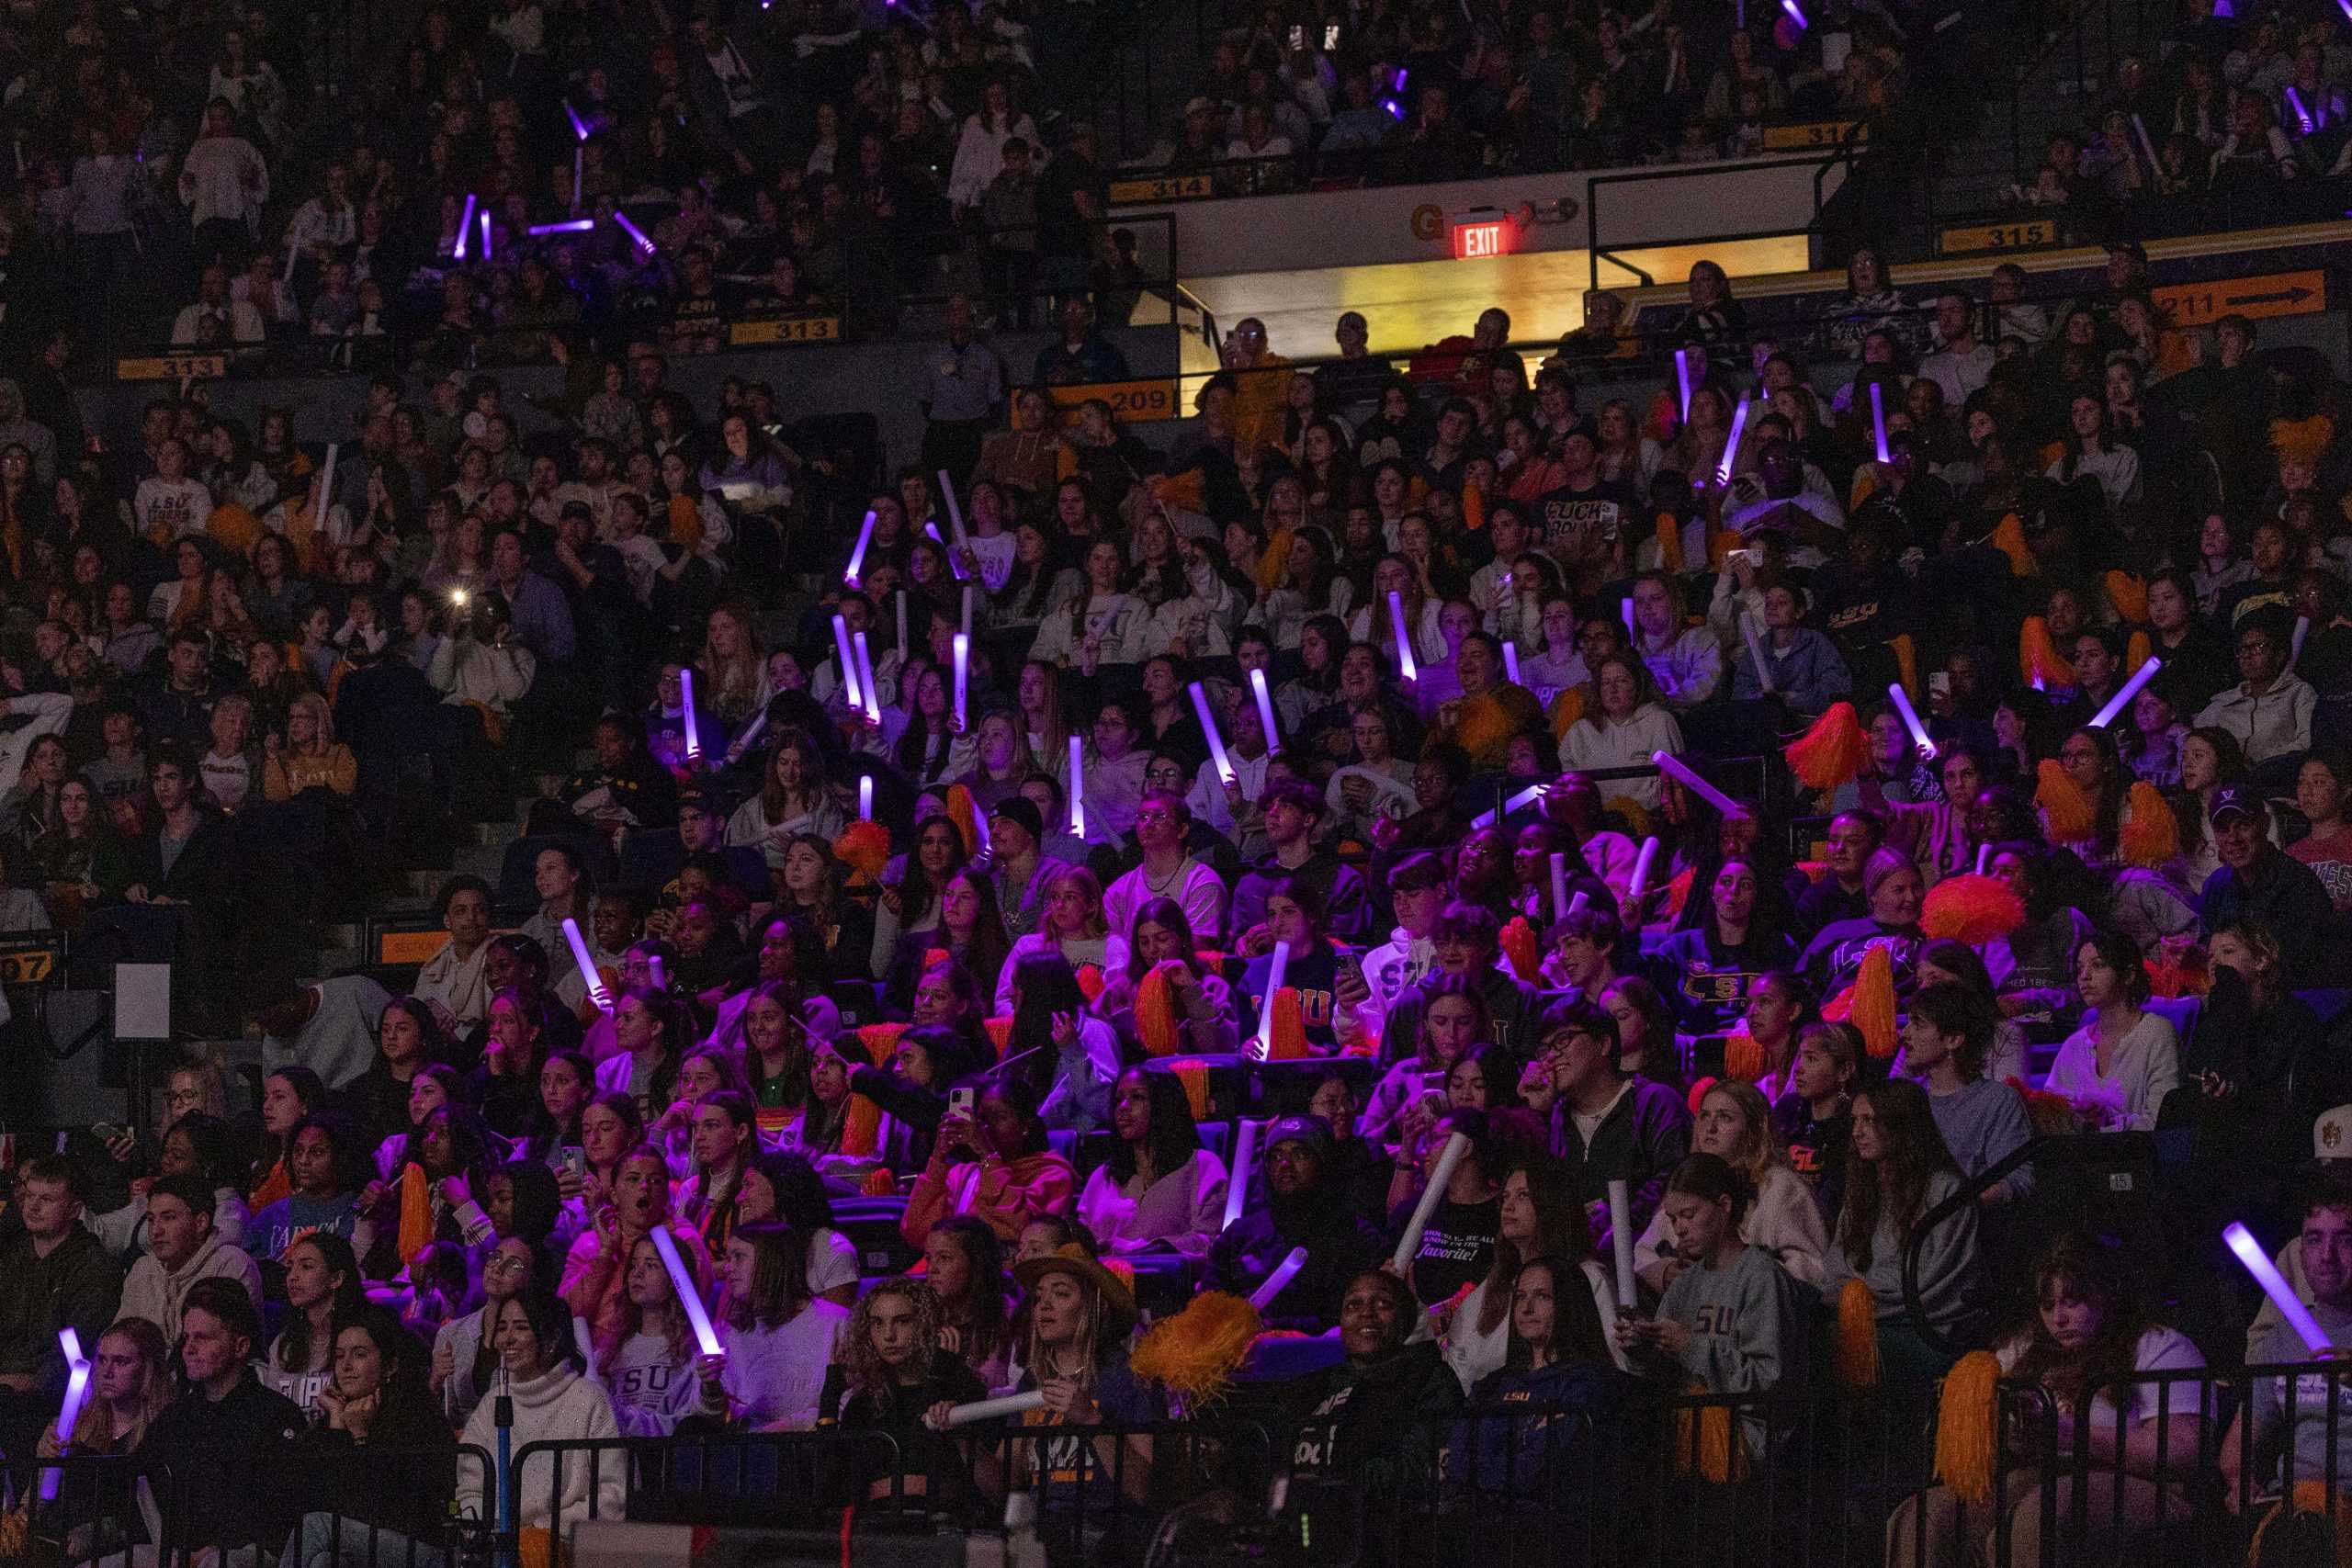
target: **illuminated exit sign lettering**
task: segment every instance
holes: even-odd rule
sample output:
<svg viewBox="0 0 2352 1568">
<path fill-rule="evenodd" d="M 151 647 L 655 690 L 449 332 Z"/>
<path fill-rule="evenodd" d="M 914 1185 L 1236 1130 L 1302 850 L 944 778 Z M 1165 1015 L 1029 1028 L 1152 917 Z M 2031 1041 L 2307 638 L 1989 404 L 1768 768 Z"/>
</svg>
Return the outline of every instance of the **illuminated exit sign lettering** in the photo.
<svg viewBox="0 0 2352 1568">
<path fill-rule="evenodd" d="M 1454 259 L 1471 259 L 1498 256 L 1508 254 L 1510 247 L 1506 223 L 1501 218 L 1455 221 L 1452 228 Z"/>
</svg>

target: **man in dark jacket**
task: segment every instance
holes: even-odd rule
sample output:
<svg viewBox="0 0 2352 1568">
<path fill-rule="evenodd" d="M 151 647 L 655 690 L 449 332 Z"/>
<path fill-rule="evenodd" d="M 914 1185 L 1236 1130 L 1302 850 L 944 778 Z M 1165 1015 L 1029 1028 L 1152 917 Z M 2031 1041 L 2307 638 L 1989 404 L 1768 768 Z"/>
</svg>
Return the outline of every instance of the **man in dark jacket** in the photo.
<svg viewBox="0 0 2352 1568">
<path fill-rule="evenodd" d="M 1359 1270 L 1375 1266 L 1381 1255 L 1380 1239 L 1327 1174 L 1332 1143 L 1329 1124 L 1317 1116 L 1291 1116 L 1276 1122 L 1265 1131 L 1266 1206 L 1242 1213 L 1214 1243 L 1207 1260 L 1205 1286 L 1248 1295 L 1261 1286 L 1295 1247 L 1306 1248 L 1306 1262 L 1264 1312 L 1268 1327 L 1318 1333 L 1331 1326 L 1346 1283 Z"/>
<path fill-rule="evenodd" d="M 2325 986 L 2328 951 L 2338 926 L 2331 901 L 2316 873 L 2270 842 L 2268 804 L 2253 786 L 2232 785 L 2216 792 L 2211 812 L 2215 845 L 2222 865 L 2204 882 L 2199 905 L 2202 929 L 2207 936 L 2236 921 L 2258 921 L 2272 932 L 2280 945 L 2285 983 L 2293 990 Z"/>
<path fill-rule="evenodd" d="M 1333 852 L 1315 847 L 1314 837 L 1327 812 L 1325 795 L 1301 780 L 1284 779 L 1269 783 L 1261 801 L 1265 831 L 1272 852 L 1244 873 L 1234 889 L 1228 917 L 1233 946 L 1253 957 L 1272 949 L 1271 935 L 1251 946 L 1246 940 L 1251 930 L 1264 921 L 1266 899 L 1276 883 L 1296 873 L 1316 879 L 1325 890 L 1329 934 L 1351 946 L 1362 947 L 1373 934 L 1373 910 L 1362 874 L 1341 863 Z"/>
<path fill-rule="evenodd" d="M 27 1452 L 57 1410 L 67 1375 L 58 1333 L 68 1326 L 76 1331 L 85 1359 L 94 1357 L 98 1337 L 116 1314 L 123 1280 L 123 1269 L 94 1235 L 80 1224 L 84 1195 L 80 1172 L 71 1160 L 47 1154 L 27 1160 L 17 1176 L 17 1213 L 22 1224 L 0 1237 L 0 1448 L 12 1456 Z"/>
<path fill-rule="evenodd" d="M 286 1459 L 306 1423 L 299 1406 L 256 1382 L 248 1365 L 263 1342 L 259 1314 L 239 1281 L 202 1278 L 190 1286 L 184 1307 L 180 1348 L 187 1391 L 156 1418 L 141 1450 L 164 1514 L 166 1542 L 192 1555 L 209 1548 L 226 1557 L 233 1548 L 252 1546 L 277 1553 L 293 1528 Z"/>
<path fill-rule="evenodd" d="M 1672 1168 L 1690 1152 L 1692 1116 L 1681 1098 L 1666 1086 L 1622 1070 L 1622 1043 L 1615 1017 L 1596 1004 L 1573 996 L 1547 1008 L 1540 1026 L 1541 1049 L 1557 1096 L 1553 1113 L 1553 1149 L 1575 1170 L 1577 1191 L 1590 1215 L 1597 1256 L 1606 1256 L 1611 1241 L 1607 1187 L 1614 1179 L 1628 1183 L 1632 1224 L 1637 1232 L 1647 1226 Z"/>
</svg>

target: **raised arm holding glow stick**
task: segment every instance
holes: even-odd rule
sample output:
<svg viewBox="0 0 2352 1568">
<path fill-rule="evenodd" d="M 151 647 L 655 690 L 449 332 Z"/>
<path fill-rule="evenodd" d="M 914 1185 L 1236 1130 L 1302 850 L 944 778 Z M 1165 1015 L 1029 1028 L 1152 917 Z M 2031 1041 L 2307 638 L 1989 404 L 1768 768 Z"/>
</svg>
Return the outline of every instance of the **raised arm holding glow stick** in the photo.
<svg viewBox="0 0 2352 1568">
<path fill-rule="evenodd" d="M 1419 1246 L 1427 1225 L 1449 1185 L 1455 1169 L 1470 1150 L 1470 1140 L 1463 1132 L 1453 1133 L 1431 1168 L 1426 1184 L 1391 1258 L 1398 1274 L 1406 1274 Z"/>
<path fill-rule="evenodd" d="M 1267 749 L 1270 754 L 1281 750 L 1273 705 L 1263 669 L 1253 668 L 1250 672 L 1250 682 L 1263 730 Z"/>
<path fill-rule="evenodd" d="M 573 917 L 565 917 L 561 928 L 590 999 L 602 1013 L 610 1014 L 614 1011 L 613 998 L 597 970 L 588 945 Z"/>
<path fill-rule="evenodd" d="M 1916 748 L 1923 758 L 1931 760 L 1938 755 L 1938 749 L 1930 739 L 1905 690 L 1900 682 L 1889 682 L 1887 689 L 1889 698 L 1909 732 Z"/>
<path fill-rule="evenodd" d="M 2089 722 L 2092 728 L 2105 728 L 2114 720 L 2162 668 L 2161 660 L 2152 655 L 2098 712 Z"/>
<path fill-rule="evenodd" d="M 1290 949 L 1286 942 L 1277 941 L 1272 948 L 1266 989 L 1261 1002 L 1253 1054 L 1260 1060 L 1269 1059 L 1271 1053 L 1275 999 L 1284 982 Z"/>
<path fill-rule="evenodd" d="M 1717 485 L 1727 485 L 1732 476 L 1749 409 L 1748 398 L 1742 397 L 1736 407 L 1724 450 L 1716 470 Z"/>
<path fill-rule="evenodd" d="M 1652 761 L 1662 773 L 1670 773 L 1693 793 L 1712 805 L 1727 818 L 1744 818 L 1751 815 L 1747 807 L 1722 792 L 1673 754 L 1660 750 L 1653 752 Z"/>
<path fill-rule="evenodd" d="M 1233 784 L 1237 778 L 1203 685 L 1198 681 L 1189 683 L 1189 694 L 1210 750 L 1213 761 L 1222 784 Z"/>
<path fill-rule="evenodd" d="M 854 633 L 852 638 L 857 667 L 861 698 L 867 724 L 879 728 L 881 721 L 880 705 L 866 633 L 860 630 Z"/>
<path fill-rule="evenodd" d="M 58 1338 L 69 1374 L 56 1427 L 57 1443 L 62 1451 L 72 1443 L 74 1433 L 87 1399 L 92 1372 L 91 1363 L 83 1356 L 76 1330 L 70 1325 L 59 1329 Z M 63 1472 L 60 1469 L 44 1470 L 39 1489 L 43 1501 L 55 1499 Z"/>
<path fill-rule="evenodd" d="M 699 1348 L 705 1356 L 722 1356 L 724 1352 L 695 1283 L 678 1253 L 676 1244 L 666 1224 L 656 1224 L 648 1235 L 662 1260 Z"/>
</svg>

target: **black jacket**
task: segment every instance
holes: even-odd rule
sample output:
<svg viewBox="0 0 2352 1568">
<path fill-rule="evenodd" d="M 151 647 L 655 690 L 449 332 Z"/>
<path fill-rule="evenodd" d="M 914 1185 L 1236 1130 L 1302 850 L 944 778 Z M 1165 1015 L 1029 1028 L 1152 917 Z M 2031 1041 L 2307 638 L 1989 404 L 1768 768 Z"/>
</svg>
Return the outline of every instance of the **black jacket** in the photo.
<svg viewBox="0 0 2352 1568">
<path fill-rule="evenodd" d="M 288 1456 L 289 1506 L 295 1516 L 312 1511 L 331 1511 L 356 1524 L 379 1527 L 421 1541 L 433 1541 L 447 1524 L 455 1484 L 456 1441 L 433 1403 L 410 1400 L 387 1404 L 363 1444 L 322 1423 L 298 1435 Z"/>
<path fill-rule="evenodd" d="M 1692 1115 L 1681 1098 L 1657 1082 L 1637 1076 L 1629 1079 L 1624 1092 L 1604 1115 L 1589 1144 L 1583 1139 L 1565 1097 L 1553 1107 L 1553 1148 L 1575 1171 L 1578 1197 L 1594 1212 L 1595 1255 L 1605 1256 L 1610 1243 L 1607 1185 L 1611 1179 L 1628 1181 L 1632 1222 L 1637 1233 L 1645 1228 L 1660 1200 L 1670 1170 L 1690 1152 Z"/>
<path fill-rule="evenodd" d="M 94 1356 L 98 1337 L 117 1315 L 125 1270 L 94 1234 L 77 1225 L 44 1258 L 38 1256 L 28 1234 L 13 1226 L 0 1245 L 0 1372 L 38 1376 L 38 1393 L 46 1400 L 55 1400 L 64 1390 L 65 1371 L 57 1332 L 69 1325 L 76 1330 L 85 1356 Z"/>
<path fill-rule="evenodd" d="M 260 1546 L 272 1554 L 280 1551 L 298 1518 L 299 1496 L 288 1461 L 306 1424 L 299 1406 L 246 1375 L 217 1403 L 198 1391 L 185 1393 L 156 1418 L 139 1451 L 164 1512 L 167 1542 L 192 1552 L 206 1547 Z"/>
<path fill-rule="evenodd" d="M 1206 1262 L 1205 1285 L 1246 1296 L 1261 1285 L 1296 1246 L 1306 1247 L 1306 1263 L 1277 1296 L 1265 1314 L 1268 1327 L 1317 1333 L 1334 1325 L 1348 1280 L 1361 1270 L 1376 1265 L 1382 1254 L 1379 1235 L 1330 1185 L 1330 1172 L 1325 1171 L 1324 1190 L 1302 1201 L 1270 1198 L 1265 1205 L 1244 1213 L 1214 1242 Z"/>
</svg>

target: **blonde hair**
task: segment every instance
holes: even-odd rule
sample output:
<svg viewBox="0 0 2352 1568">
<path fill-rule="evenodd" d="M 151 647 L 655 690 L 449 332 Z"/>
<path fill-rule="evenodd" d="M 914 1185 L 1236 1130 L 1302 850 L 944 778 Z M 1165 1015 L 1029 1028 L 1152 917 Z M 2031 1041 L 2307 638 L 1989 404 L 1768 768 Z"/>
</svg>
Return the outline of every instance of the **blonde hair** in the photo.
<svg viewBox="0 0 2352 1568">
<path fill-rule="evenodd" d="M 288 705 L 288 717 L 297 713 L 310 713 L 315 723 L 315 752 L 323 753 L 332 750 L 335 745 L 331 708 L 324 697 L 314 692 L 304 692 L 294 698 Z"/>
<path fill-rule="evenodd" d="M 1091 871 L 1081 865 L 1064 863 L 1046 874 L 1041 890 L 1042 897 L 1048 905 L 1056 889 L 1064 883 L 1074 884 L 1085 897 L 1090 912 L 1084 935 L 1086 939 L 1099 940 L 1108 936 L 1110 930 L 1101 883 Z M 1048 931 L 1057 945 L 1062 941 L 1076 940 Z"/>
<path fill-rule="evenodd" d="M 1724 1079 L 1709 1086 L 1701 1101 L 1718 1097 L 1728 1098 L 1738 1110 L 1745 1124 L 1739 1144 L 1724 1158 L 1752 1186 L 1759 1190 L 1767 1175 L 1775 1167 L 1790 1163 L 1772 1129 L 1770 1106 L 1759 1089 L 1753 1084 L 1743 1080 Z"/>
</svg>

